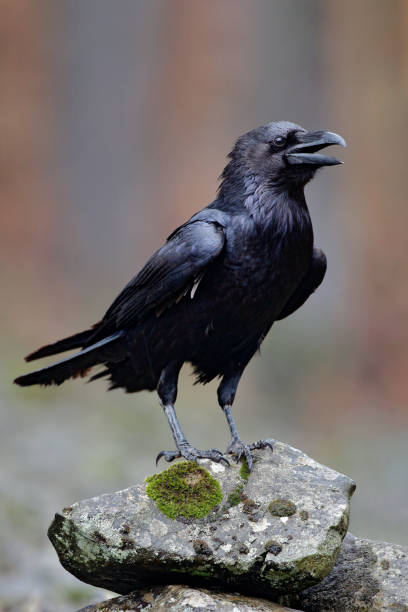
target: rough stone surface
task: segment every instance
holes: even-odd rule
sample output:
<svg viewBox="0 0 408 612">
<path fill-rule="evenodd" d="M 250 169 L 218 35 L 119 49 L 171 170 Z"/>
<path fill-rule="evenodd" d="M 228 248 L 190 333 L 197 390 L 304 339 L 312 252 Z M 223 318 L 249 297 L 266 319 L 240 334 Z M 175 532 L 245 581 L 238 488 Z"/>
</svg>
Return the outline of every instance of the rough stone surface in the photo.
<svg viewBox="0 0 408 612">
<path fill-rule="evenodd" d="M 187 583 L 202 586 L 218 587 L 273 598 L 278 594 L 298 591 L 321 581 L 334 566 L 348 525 L 349 499 L 356 485 L 349 478 L 319 464 L 300 451 L 280 442 L 274 442 L 274 453 L 267 449 L 254 452 L 254 467 L 248 479 L 241 478 L 246 475 L 239 465 L 228 468 L 206 460 L 200 462 L 221 485 L 223 500 L 205 518 L 173 520 L 162 514 L 146 493 L 145 484 L 114 493 L 79 502 L 57 514 L 49 530 L 49 536 L 64 567 L 83 581 L 123 594 L 153 584 Z"/>
<path fill-rule="evenodd" d="M 357 538 L 348 533 L 344 540 L 338 560 L 331 573 L 319 584 L 304 591 L 293 597 L 287 598 L 288 603 L 306 612 L 408 612 L 408 549 L 397 545 Z"/>
<path fill-rule="evenodd" d="M 134 592 L 128 595 L 122 596 L 83 608 L 80 612 L 137 612 L 141 611 L 148 612 L 164 611 L 175 612 L 289 612 L 294 610 L 263 599 L 228 593 L 212 590 L 193 588 L 187 586 L 173 585 L 159 586 Z"/>
</svg>

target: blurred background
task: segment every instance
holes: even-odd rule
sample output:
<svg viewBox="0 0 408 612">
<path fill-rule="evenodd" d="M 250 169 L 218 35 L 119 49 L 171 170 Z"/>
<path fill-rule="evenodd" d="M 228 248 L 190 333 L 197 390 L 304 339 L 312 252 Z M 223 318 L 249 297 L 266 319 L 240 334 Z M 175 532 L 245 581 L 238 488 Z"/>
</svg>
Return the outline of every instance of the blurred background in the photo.
<svg viewBox="0 0 408 612">
<path fill-rule="evenodd" d="M 128 487 L 154 472 L 155 453 L 174 444 L 154 394 L 105 393 L 105 383 L 69 382 L 59 389 L 16 388 L 10 381 L 28 368 L 21 358 L 36 347 L 79 330 L 98 320 L 116 294 L 176 226 L 212 200 L 226 156 L 238 135 L 270 120 L 289 119 L 309 129 L 330 129 L 347 138 L 348 149 L 340 152 L 345 166 L 326 169 L 306 188 L 317 242 L 327 253 L 328 271 L 324 284 L 298 313 L 276 325 L 245 373 L 234 407 L 238 428 L 247 441 L 267 435 L 286 441 L 357 481 L 349 527 L 356 535 L 408 545 L 408 382 L 408 292 L 406 260 L 408 213 L 406 193 L 408 116 L 408 2 L 404 0 L 101 0 L 0 0 L 0 326 L 1 340 L 0 401 L 2 440 L 0 448 L 1 481 L 0 588 L 4 610 L 14 600 L 22 609 L 70 611 L 105 596 L 63 571 L 45 533 L 54 513 L 78 499 Z M 227 428 L 216 400 L 216 384 L 193 388 L 189 368 L 183 368 L 177 411 L 188 438 L 199 447 L 227 447 Z"/>
</svg>

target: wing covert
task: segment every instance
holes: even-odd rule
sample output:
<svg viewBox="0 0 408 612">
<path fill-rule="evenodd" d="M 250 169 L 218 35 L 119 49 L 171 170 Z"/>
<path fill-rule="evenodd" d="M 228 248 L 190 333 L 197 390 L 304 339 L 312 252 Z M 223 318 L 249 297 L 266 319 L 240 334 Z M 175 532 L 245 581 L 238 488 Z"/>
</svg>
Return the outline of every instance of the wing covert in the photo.
<svg viewBox="0 0 408 612">
<path fill-rule="evenodd" d="M 195 291 L 197 284 L 204 274 L 207 267 L 220 253 L 224 247 L 225 238 L 222 226 L 216 222 L 200 220 L 192 220 L 174 231 L 166 242 L 148 261 L 139 273 L 129 282 L 110 307 L 103 318 L 102 324 L 113 324 L 118 329 L 131 326 L 136 324 L 153 311 L 159 316 L 166 307 L 178 301 L 190 290 Z"/>
</svg>

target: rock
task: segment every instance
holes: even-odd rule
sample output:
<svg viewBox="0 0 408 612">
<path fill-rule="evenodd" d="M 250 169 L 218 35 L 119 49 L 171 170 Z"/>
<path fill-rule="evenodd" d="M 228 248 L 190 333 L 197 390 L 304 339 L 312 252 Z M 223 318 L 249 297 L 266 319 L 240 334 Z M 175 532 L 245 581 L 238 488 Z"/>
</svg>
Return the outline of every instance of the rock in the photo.
<svg viewBox="0 0 408 612">
<path fill-rule="evenodd" d="M 64 567 L 85 582 L 124 594 L 151 584 L 169 584 L 181 582 L 201 586 L 219 587 L 274 598 L 279 594 L 298 591 L 321 581 L 334 566 L 348 525 L 349 501 L 356 485 L 348 478 L 316 462 L 298 450 L 279 442 L 274 442 L 274 453 L 267 449 L 254 452 L 254 466 L 249 478 L 245 464 L 228 467 L 205 460 L 200 461 L 201 468 L 193 463 L 178 463 L 145 483 L 122 491 L 79 502 L 57 514 L 49 530 L 49 536 Z"/>
<path fill-rule="evenodd" d="M 383 612 L 392 610 L 396 612 L 408 612 L 408 549 L 397 545 L 357 538 L 348 533 L 344 540 L 338 560 L 331 573 L 319 584 L 304 591 L 293 597 L 287 598 L 287 602 L 307 612 Z"/>
<path fill-rule="evenodd" d="M 213 590 L 201 589 L 177 585 L 169 585 L 148 588 L 126 595 L 83 608 L 80 612 L 130 612 L 136 612 L 148 610 L 152 612 L 160 611 L 179 612 L 286 612 L 296 611 L 264 599 L 244 596 L 236 593 L 232 594 Z"/>
</svg>

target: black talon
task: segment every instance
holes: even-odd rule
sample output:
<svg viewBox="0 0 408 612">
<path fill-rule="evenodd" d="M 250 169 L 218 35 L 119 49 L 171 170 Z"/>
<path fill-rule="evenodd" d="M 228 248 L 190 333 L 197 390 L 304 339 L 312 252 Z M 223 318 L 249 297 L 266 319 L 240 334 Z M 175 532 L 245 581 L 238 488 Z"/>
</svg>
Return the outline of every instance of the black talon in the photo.
<svg viewBox="0 0 408 612">
<path fill-rule="evenodd" d="M 155 460 L 156 466 L 157 467 L 159 461 L 164 454 L 164 451 L 160 451 L 156 457 L 156 462 Z"/>
<path fill-rule="evenodd" d="M 171 462 L 175 459 L 180 457 L 181 456 L 179 452 L 173 451 L 162 451 L 157 455 L 156 460 L 156 467 L 158 464 L 159 460 L 163 457 L 164 457 L 166 462 Z"/>
<path fill-rule="evenodd" d="M 250 445 L 250 449 L 252 450 L 257 449 L 270 448 L 273 453 L 273 446 L 271 442 L 267 439 L 263 440 L 260 440 Z"/>
<path fill-rule="evenodd" d="M 198 463 L 198 459 L 209 459 L 218 463 L 224 462 L 230 468 L 230 462 L 224 457 L 222 452 L 217 449 L 211 449 L 207 451 L 199 450 L 193 447 L 188 443 L 183 442 L 179 444 L 178 451 L 161 451 L 156 458 L 156 467 L 161 457 L 164 457 L 167 462 L 171 462 L 177 458 L 184 457 L 186 460 Z"/>
<path fill-rule="evenodd" d="M 256 442 L 249 445 L 245 444 L 239 437 L 233 437 L 227 449 L 227 453 L 231 453 L 237 463 L 245 456 L 246 464 L 247 462 L 248 471 L 251 472 L 253 465 L 253 460 L 251 450 L 262 449 L 268 447 L 273 453 L 273 448 L 272 443 L 268 440 L 260 440 Z"/>
<path fill-rule="evenodd" d="M 230 467 L 230 464 L 228 460 L 224 457 L 222 452 L 217 449 L 211 449 L 208 451 L 198 451 L 199 453 L 202 452 L 202 458 L 206 458 L 216 462 L 218 463 L 225 462 L 228 467 Z"/>
</svg>

